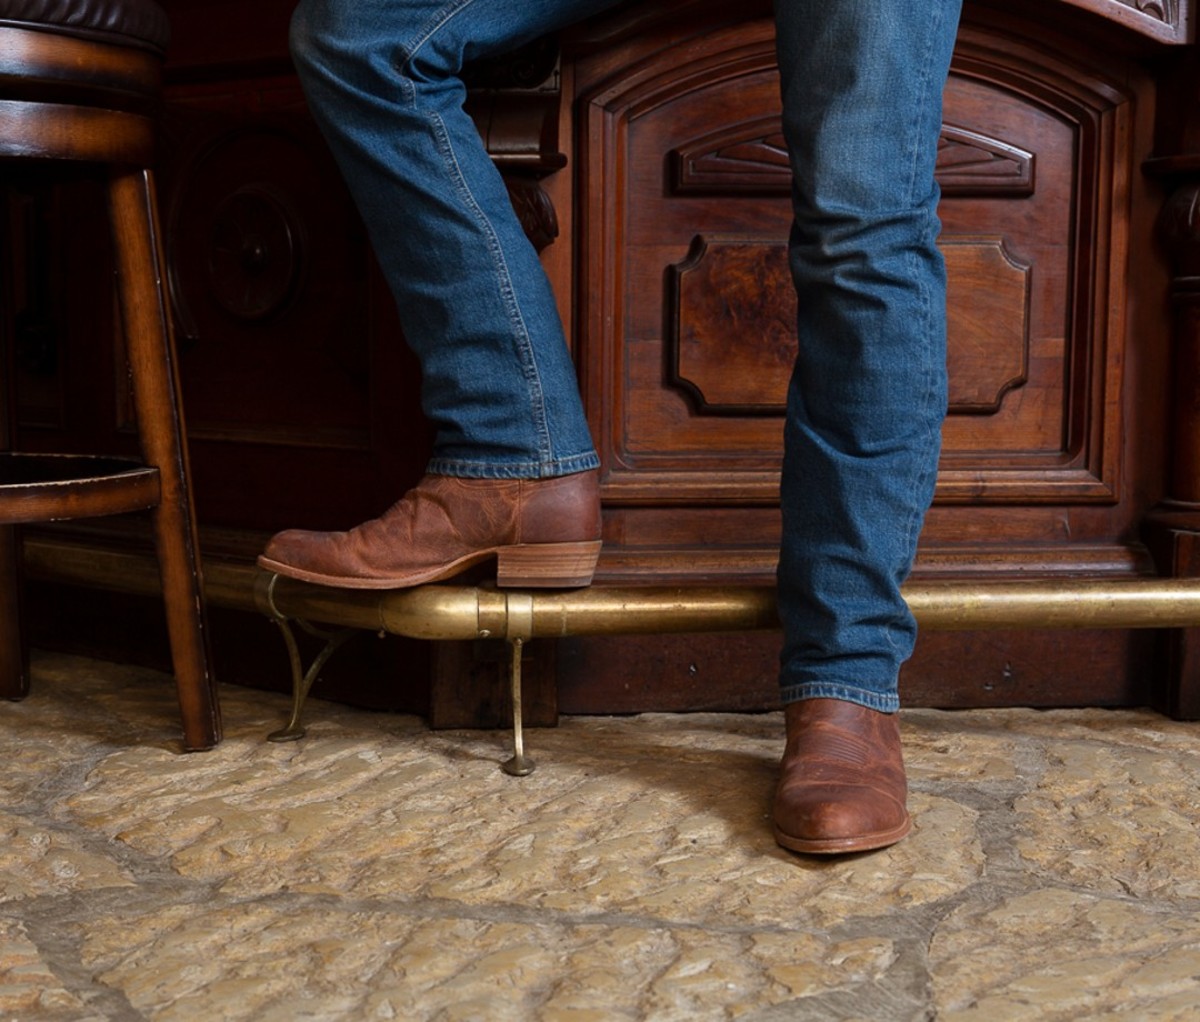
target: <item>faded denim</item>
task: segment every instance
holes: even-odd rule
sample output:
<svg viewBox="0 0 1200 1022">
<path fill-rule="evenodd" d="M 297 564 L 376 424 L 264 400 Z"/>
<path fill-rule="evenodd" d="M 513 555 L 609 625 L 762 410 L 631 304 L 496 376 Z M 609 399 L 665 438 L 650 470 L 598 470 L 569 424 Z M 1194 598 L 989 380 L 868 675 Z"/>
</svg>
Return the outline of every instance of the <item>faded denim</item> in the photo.
<svg viewBox="0 0 1200 1022">
<path fill-rule="evenodd" d="M 781 681 L 784 702 L 827 695 L 889 712 L 898 708 L 897 676 L 915 641 L 915 623 L 900 594 L 933 489 L 945 404 L 945 271 L 938 249 L 937 189 L 933 176 L 944 86 L 962 0 L 777 0 L 776 9 L 786 137 L 793 157 L 795 218 L 788 251 L 799 300 L 800 353 L 789 389 L 782 491 L 783 537 L 778 578 L 784 641 Z M 540 478 L 598 466 L 551 290 L 470 119 L 463 111 L 463 63 L 506 50 L 615 4 L 604 0 L 301 0 L 292 23 L 292 52 L 311 106 L 358 203 L 423 372 L 423 407 L 436 432 L 431 472 L 460 476 Z"/>
</svg>

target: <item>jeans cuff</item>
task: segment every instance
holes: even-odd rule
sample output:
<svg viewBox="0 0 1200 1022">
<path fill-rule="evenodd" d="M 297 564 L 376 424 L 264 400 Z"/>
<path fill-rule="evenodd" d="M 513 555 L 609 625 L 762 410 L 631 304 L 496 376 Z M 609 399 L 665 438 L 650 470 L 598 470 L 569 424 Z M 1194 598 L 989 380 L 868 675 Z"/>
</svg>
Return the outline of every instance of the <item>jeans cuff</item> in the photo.
<svg viewBox="0 0 1200 1022">
<path fill-rule="evenodd" d="M 477 461 L 459 458 L 431 458 L 425 470 L 430 474 L 467 478 L 500 479 L 540 479 L 574 474 L 595 469 L 601 465 L 598 456 L 594 451 L 583 454 L 549 461 L 509 462 L 505 463 Z"/>
<path fill-rule="evenodd" d="M 802 682 L 783 685 L 781 689 L 781 699 L 783 704 L 814 698 L 829 698 L 842 700 L 885 713 L 896 713 L 900 707 L 898 694 L 894 692 L 880 692 L 849 685 L 826 682 Z"/>
</svg>

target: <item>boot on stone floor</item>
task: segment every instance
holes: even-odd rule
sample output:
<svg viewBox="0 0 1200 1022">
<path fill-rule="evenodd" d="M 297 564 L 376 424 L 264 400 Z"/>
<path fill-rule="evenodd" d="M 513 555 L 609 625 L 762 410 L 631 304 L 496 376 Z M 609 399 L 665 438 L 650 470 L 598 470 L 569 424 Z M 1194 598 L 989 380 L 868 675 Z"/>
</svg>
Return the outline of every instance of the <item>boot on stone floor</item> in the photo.
<svg viewBox="0 0 1200 1022">
<path fill-rule="evenodd" d="M 796 701 L 784 707 L 787 740 L 773 807 L 775 837 L 781 847 L 808 854 L 835 854 L 879 849 L 897 842 L 909 832 L 912 824 L 905 805 L 907 788 L 896 715 L 883 713 L 842 700 L 819 698 Z"/>
</svg>

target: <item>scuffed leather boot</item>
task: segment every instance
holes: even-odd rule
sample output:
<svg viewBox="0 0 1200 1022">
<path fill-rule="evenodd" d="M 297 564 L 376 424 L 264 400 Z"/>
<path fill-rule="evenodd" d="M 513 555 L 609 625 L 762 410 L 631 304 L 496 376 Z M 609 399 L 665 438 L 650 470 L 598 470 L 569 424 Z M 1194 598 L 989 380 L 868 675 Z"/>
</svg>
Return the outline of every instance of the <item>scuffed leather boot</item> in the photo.
<svg viewBox="0 0 1200 1022">
<path fill-rule="evenodd" d="M 877 849 L 895 843 L 908 833 L 912 824 L 905 805 L 907 789 L 896 715 L 883 713 L 841 700 L 821 698 L 794 702 L 785 707 L 787 742 L 781 765 L 781 775 L 775 795 L 773 814 L 776 840 L 784 849 L 813 854 L 834 854 Z"/>
<path fill-rule="evenodd" d="M 494 556 L 500 587 L 578 587 L 590 584 L 601 548 L 598 472 L 594 471 L 544 479 L 481 479 L 428 475 L 383 515 L 345 532 L 285 531 L 274 536 L 257 562 L 265 569 L 308 582 L 342 588 L 373 589 L 401 588 L 445 579 Z"/>
</svg>

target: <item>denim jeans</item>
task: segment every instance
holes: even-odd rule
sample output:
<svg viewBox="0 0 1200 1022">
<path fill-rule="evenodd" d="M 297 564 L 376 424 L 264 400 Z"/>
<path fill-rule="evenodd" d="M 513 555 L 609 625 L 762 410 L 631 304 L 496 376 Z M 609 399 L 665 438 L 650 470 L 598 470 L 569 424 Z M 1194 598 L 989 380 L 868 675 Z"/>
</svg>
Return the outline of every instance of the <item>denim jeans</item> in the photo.
<svg viewBox="0 0 1200 1022">
<path fill-rule="evenodd" d="M 962 0 L 776 0 L 785 132 L 793 156 L 795 220 L 788 249 L 799 300 L 800 352 L 788 396 L 782 493 L 784 519 L 778 593 L 785 640 L 780 682 L 784 701 L 830 695 L 889 712 L 898 706 L 897 675 L 915 640 L 915 624 L 898 590 L 913 561 L 918 532 L 932 495 L 945 399 L 945 272 L 935 244 L 937 191 L 933 176 L 944 82 Z M 466 61 L 497 54 L 616 4 L 607 0 L 300 0 L 292 25 L 292 51 L 309 103 L 363 215 L 398 306 L 405 335 L 422 365 L 422 406 L 436 433 L 429 472 L 484 478 L 543 478 L 598 467 L 552 292 L 508 200 L 506 190 L 462 105 L 466 93 L 459 74 Z"/>
<path fill-rule="evenodd" d="M 798 297 L 800 350 L 788 392 L 782 482 L 783 539 L 778 574 L 779 602 L 784 631 L 781 683 L 784 701 L 822 696 L 847 699 L 880 710 L 896 710 L 899 667 L 912 653 L 917 627 L 899 591 L 915 556 L 917 537 L 933 493 L 946 400 L 945 269 L 936 242 L 938 189 L 933 177 L 941 122 L 941 102 L 962 0 L 777 0 L 778 48 L 783 82 L 784 128 L 792 158 L 795 215 L 788 253 Z"/>
</svg>

